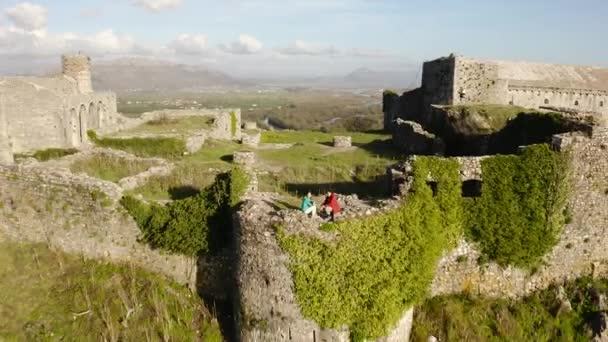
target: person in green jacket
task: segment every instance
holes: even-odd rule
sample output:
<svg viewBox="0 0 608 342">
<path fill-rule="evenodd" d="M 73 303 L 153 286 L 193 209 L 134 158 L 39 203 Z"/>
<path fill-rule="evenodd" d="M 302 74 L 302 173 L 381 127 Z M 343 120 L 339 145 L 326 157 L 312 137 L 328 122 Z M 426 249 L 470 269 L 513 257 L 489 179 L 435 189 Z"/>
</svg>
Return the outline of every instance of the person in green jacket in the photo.
<svg viewBox="0 0 608 342">
<path fill-rule="evenodd" d="M 309 191 L 306 196 L 303 197 L 302 202 L 300 209 L 307 215 L 311 215 L 313 218 L 317 215 L 316 211 L 316 207 L 313 200 L 312 199 L 312 195 Z"/>
</svg>

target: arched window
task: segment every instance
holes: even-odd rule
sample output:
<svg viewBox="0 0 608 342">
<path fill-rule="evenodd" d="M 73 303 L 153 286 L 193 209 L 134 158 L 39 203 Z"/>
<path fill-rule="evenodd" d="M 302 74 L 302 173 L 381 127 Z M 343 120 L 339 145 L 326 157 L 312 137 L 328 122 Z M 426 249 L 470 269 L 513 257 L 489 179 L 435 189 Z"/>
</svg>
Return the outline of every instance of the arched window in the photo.
<svg viewBox="0 0 608 342">
<path fill-rule="evenodd" d="M 575 106 L 579 106 L 579 102 L 577 99 L 574 103 Z"/>
<path fill-rule="evenodd" d="M 549 104 L 549 100 L 548 99 L 544 99 L 544 103 L 545 105 Z"/>
</svg>

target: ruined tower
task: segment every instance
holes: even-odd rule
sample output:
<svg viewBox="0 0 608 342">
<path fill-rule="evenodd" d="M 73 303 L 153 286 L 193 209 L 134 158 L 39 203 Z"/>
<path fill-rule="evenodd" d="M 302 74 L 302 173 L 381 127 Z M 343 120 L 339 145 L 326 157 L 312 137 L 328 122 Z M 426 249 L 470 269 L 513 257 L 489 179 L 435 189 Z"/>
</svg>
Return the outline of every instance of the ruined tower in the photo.
<svg viewBox="0 0 608 342">
<path fill-rule="evenodd" d="M 62 70 L 63 74 L 72 78 L 77 81 L 78 88 L 80 93 L 87 94 L 93 92 L 92 85 L 91 75 L 90 58 L 85 55 L 78 54 L 76 55 L 62 55 Z"/>
</svg>

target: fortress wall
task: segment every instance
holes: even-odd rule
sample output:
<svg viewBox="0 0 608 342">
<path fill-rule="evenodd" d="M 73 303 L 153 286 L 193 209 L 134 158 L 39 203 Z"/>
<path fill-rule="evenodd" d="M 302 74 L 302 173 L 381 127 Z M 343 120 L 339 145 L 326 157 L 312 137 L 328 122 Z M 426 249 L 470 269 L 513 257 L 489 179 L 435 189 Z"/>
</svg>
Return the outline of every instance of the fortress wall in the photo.
<svg viewBox="0 0 608 342">
<path fill-rule="evenodd" d="M 13 153 L 27 152 L 50 147 L 65 147 L 66 141 L 64 128 L 62 99 L 55 93 L 49 89 L 37 87 L 33 84 L 16 80 L 8 80 L 4 86 L 0 88 L 0 98 L 7 122 L 7 130 Z"/>
<path fill-rule="evenodd" d="M 422 86 L 424 94 L 424 104 L 425 108 L 429 108 L 433 104 L 448 105 L 453 103 L 455 91 L 454 89 L 455 73 L 455 63 L 456 59 L 453 56 L 430 61 L 423 63 L 423 69 Z"/>
<path fill-rule="evenodd" d="M 513 85 L 508 87 L 508 94 L 510 103 L 520 106 L 530 108 L 538 108 L 542 106 L 563 107 L 563 108 L 580 109 L 584 111 L 591 111 L 601 113 L 608 114 L 608 92 L 595 90 L 568 89 L 544 87 L 522 86 L 517 86 Z"/>
<path fill-rule="evenodd" d="M 453 91 L 453 104 L 474 103 L 504 103 L 507 97 L 507 85 L 506 81 L 498 79 L 499 69 L 498 65 L 457 57 L 455 59 L 455 71 Z M 461 91 L 464 91 L 464 96 L 461 96 Z"/>
<path fill-rule="evenodd" d="M 115 184 L 80 175 L 73 175 L 68 170 L 20 166 L 15 166 L 0 166 L 0 233 L 12 239 L 33 242 L 47 243 L 52 247 L 71 253 L 83 254 L 85 257 L 132 263 L 149 270 L 163 274 L 180 282 L 195 285 L 196 260 L 187 257 L 162 253 L 137 242 L 140 231 L 133 219 L 118 203 L 123 191 Z"/>
<path fill-rule="evenodd" d="M 560 134 L 554 137 L 554 147 L 563 150 L 570 150 L 572 157 L 570 210 L 572 214 L 572 222 L 565 226 L 558 243 L 544 259 L 545 263 L 532 273 L 521 269 L 509 267 L 501 267 L 493 263 L 481 266 L 476 262 L 480 255 L 473 245 L 463 240 L 456 249 L 446 254 L 439 264 L 431 289 L 432 295 L 439 295 L 464 292 L 496 297 L 502 296 L 513 297 L 520 297 L 536 290 L 546 288 L 552 283 L 587 274 L 599 274 L 608 275 L 608 184 L 608 129 L 595 129 L 591 138 L 577 133 Z"/>
</svg>

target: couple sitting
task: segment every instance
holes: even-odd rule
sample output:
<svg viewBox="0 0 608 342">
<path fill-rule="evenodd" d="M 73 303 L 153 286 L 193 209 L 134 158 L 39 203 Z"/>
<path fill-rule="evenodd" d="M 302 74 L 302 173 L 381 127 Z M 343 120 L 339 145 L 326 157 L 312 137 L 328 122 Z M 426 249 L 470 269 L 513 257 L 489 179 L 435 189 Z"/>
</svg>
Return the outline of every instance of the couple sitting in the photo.
<svg viewBox="0 0 608 342">
<path fill-rule="evenodd" d="M 334 192 L 327 192 L 325 199 L 321 207 L 321 213 L 331 218 L 331 221 L 334 221 L 335 215 L 339 213 L 341 209 L 336 196 Z M 312 199 L 312 195 L 309 191 L 308 194 L 302 199 L 301 209 L 306 215 L 310 215 L 315 218 L 317 214 L 316 210 L 316 206 Z"/>
</svg>

